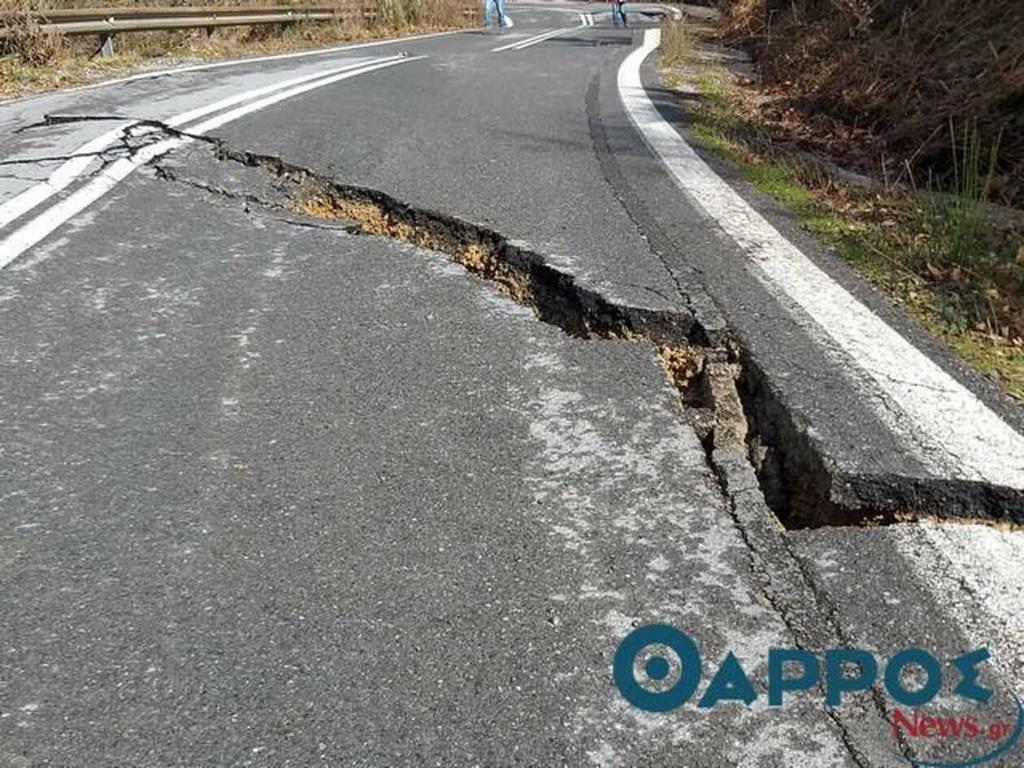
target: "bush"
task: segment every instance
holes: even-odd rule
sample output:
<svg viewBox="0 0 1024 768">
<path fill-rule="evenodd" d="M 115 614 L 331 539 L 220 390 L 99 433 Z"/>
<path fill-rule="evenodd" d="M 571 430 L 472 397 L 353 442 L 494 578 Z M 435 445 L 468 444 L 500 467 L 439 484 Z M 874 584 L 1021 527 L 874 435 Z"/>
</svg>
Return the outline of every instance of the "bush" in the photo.
<svg viewBox="0 0 1024 768">
<path fill-rule="evenodd" d="M 28 0 L 0 0 L 0 56 L 16 56 L 29 65 L 44 65 L 56 58 L 63 48 L 63 40 L 60 36 L 43 32 L 30 13 L 33 4 Z"/>
<path fill-rule="evenodd" d="M 1018 205 L 1024 203 L 1024 3 L 996 0 L 810 0 L 722 0 L 729 15 L 726 37 L 745 46 L 756 57 L 765 86 L 778 88 L 786 94 L 779 110 L 793 109 L 841 137 L 849 156 L 892 176 L 909 167 L 921 178 L 931 174 L 955 187 L 955 147 L 947 126 L 976 121 L 981 144 L 991 147 L 1001 135 L 1000 163 L 994 170 L 991 189 L 994 198 Z"/>
<path fill-rule="evenodd" d="M 692 55 L 694 46 L 692 38 L 685 22 L 672 20 L 664 23 L 662 27 L 661 42 L 661 62 L 667 66 L 675 66 L 684 63 Z"/>
</svg>

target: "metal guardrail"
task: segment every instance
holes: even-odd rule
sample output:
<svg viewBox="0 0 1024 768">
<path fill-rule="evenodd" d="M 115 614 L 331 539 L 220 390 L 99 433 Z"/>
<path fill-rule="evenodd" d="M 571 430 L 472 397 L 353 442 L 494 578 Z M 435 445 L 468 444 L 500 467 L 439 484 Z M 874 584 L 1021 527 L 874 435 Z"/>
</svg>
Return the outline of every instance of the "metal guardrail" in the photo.
<svg viewBox="0 0 1024 768">
<path fill-rule="evenodd" d="M 184 17 L 189 16 L 211 16 L 224 17 L 296 12 L 334 14 L 340 9 L 335 5 L 281 6 L 210 6 L 137 7 L 46 9 L 31 14 L 39 23 L 51 23 L 55 24 L 113 19 L 137 20 Z"/>
<path fill-rule="evenodd" d="M 115 33 L 203 28 L 211 36 L 215 28 L 229 26 L 285 25 L 304 21 L 328 21 L 341 18 L 343 14 L 360 13 L 370 19 L 378 14 L 363 7 L 357 0 L 341 8 L 334 6 L 230 6 L 115 8 L 93 8 L 39 11 L 30 14 L 43 32 L 75 35 L 95 34 L 100 36 L 100 56 L 113 56 L 113 38 Z M 2 24 L 4 17 L 0 15 L 0 37 L 4 34 Z M 466 15 L 472 13 L 467 4 Z"/>
</svg>

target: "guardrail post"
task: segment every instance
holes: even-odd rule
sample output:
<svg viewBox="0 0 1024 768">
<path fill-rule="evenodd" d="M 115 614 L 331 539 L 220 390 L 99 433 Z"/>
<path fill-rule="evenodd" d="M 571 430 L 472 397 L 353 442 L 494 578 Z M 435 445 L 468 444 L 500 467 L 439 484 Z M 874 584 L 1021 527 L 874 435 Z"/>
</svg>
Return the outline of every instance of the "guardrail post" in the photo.
<svg viewBox="0 0 1024 768">
<path fill-rule="evenodd" d="M 114 49 L 113 38 L 114 36 L 112 32 L 102 32 L 99 37 L 100 39 L 100 44 L 99 55 L 103 58 L 109 58 L 114 56 Z"/>
<path fill-rule="evenodd" d="M 205 37 L 208 39 L 212 38 L 214 35 L 217 27 L 211 26 L 206 26 L 205 29 Z"/>
</svg>

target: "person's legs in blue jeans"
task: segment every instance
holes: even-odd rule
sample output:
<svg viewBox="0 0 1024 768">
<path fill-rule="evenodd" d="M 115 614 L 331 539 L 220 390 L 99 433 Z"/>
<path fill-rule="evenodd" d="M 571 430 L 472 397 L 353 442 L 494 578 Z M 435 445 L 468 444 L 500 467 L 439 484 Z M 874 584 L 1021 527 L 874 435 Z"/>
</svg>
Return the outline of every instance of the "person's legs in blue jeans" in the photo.
<svg viewBox="0 0 1024 768">
<path fill-rule="evenodd" d="M 502 13 L 501 0 L 483 0 L 483 26 L 490 30 L 490 19 L 494 18 L 497 12 L 498 18 L 494 22 L 500 30 L 502 23 Z"/>
</svg>

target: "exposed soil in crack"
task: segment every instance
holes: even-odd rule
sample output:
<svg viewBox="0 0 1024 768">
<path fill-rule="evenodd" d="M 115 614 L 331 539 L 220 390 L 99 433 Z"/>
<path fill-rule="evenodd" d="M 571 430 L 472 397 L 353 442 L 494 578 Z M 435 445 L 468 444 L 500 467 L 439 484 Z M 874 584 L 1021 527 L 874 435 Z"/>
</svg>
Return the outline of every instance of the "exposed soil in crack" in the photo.
<svg viewBox="0 0 1024 768">
<path fill-rule="evenodd" d="M 729 512 L 742 537 L 766 597 L 802 647 L 823 648 L 846 642 L 835 608 L 816 586 L 813 575 L 792 551 L 784 531 L 777 526 L 763 500 L 787 526 L 901 522 L 897 512 L 880 517 L 831 502 L 833 473 L 819 458 L 802 425 L 796 424 L 758 367 L 733 340 L 716 332 L 713 345 L 699 319 L 686 310 L 664 311 L 612 302 L 536 251 L 493 230 L 448 215 L 410 205 L 378 191 L 340 183 L 276 157 L 240 151 L 214 138 L 187 135 L 171 129 L 167 135 L 201 141 L 215 156 L 226 175 L 195 178 L 183 166 L 159 160 L 149 164 L 158 179 L 187 186 L 247 207 L 256 207 L 291 225 L 383 237 L 440 252 L 516 301 L 532 309 L 538 318 L 577 338 L 618 340 L 645 345 L 659 358 L 682 403 L 681 413 L 699 436 L 724 493 Z M 832 719 L 854 761 L 863 767 L 874 763 L 859 747 L 867 739 L 838 714 Z M 255 173 L 259 183 L 253 186 L 233 173 Z M 151 141 L 152 136 L 126 136 L 126 142 Z M 884 704 L 877 694 L 874 705 L 884 719 Z M 736 484 L 737 471 L 750 480 Z"/>
<path fill-rule="evenodd" d="M 364 234 L 383 236 L 442 252 L 510 297 L 534 310 L 538 318 L 578 337 L 627 340 L 652 345 L 680 395 L 686 416 L 711 451 L 713 446 L 746 447 L 770 507 L 788 529 L 837 525 L 884 525 L 937 517 L 988 522 L 955 507 L 946 514 L 942 506 L 909 508 L 890 492 L 897 478 L 885 479 L 874 489 L 864 480 L 854 492 L 836 493 L 836 475 L 816 451 L 807 429 L 797 424 L 757 365 L 727 336 L 716 334 L 719 344 L 712 347 L 698 317 L 687 311 L 665 312 L 612 303 L 548 263 L 543 255 L 507 240 L 494 231 L 435 212 L 412 207 L 380 192 L 326 182 L 315 176 L 302 177 L 290 204 L 299 213 L 317 219 L 353 222 Z M 286 177 L 294 172 L 274 160 L 274 172 Z M 247 155 L 248 163 L 260 160 Z"/>
<path fill-rule="evenodd" d="M 386 237 L 442 253 L 495 286 L 500 291 L 533 310 L 541 321 L 557 326 L 573 337 L 615 339 L 649 343 L 658 348 L 703 347 L 705 342 L 700 324 L 688 313 L 613 303 L 597 291 L 580 284 L 572 274 L 553 265 L 542 255 L 524 245 L 508 240 L 493 230 L 426 209 L 413 207 L 381 192 L 333 182 L 276 158 L 237 152 L 220 145 L 218 157 L 267 170 L 284 183 L 279 187 L 290 210 L 312 219 L 350 222 L 363 234 Z"/>
<path fill-rule="evenodd" d="M 261 171 L 273 178 L 275 194 L 269 197 L 185 177 L 160 161 L 152 163 L 159 178 L 185 184 L 245 204 L 294 213 L 299 219 L 278 218 L 296 226 L 315 226 L 389 238 L 441 252 L 510 297 L 533 310 L 538 318 L 578 338 L 618 339 L 651 346 L 680 395 L 686 420 L 695 428 L 710 456 L 717 447 L 745 442 L 746 456 L 755 468 L 762 493 L 779 520 L 788 528 L 846 525 L 882 525 L 928 519 L 1008 523 L 997 496 L 992 497 L 988 516 L 979 516 L 976 505 L 953 503 L 947 507 L 934 500 L 947 498 L 949 492 L 925 481 L 906 492 L 907 478 L 844 478 L 828 466 L 815 446 L 806 425 L 798 424 L 762 371 L 727 332 L 707 330 L 691 310 L 668 310 L 618 304 L 577 280 L 573 274 L 552 264 L 545 256 L 486 227 L 403 202 L 380 191 L 340 183 L 277 157 L 239 150 L 216 138 L 191 134 L 153 120 L 136 120 L 117 151 L 137 151 L 137 143 L 150 143 L 154 132 L 210 145 L 218 160 Z M 104 116 L 49 117 L 46 124 L 100 119 Z M 736 381 L 735 396 L 724 397 L 723 376 Z M 323 226 L 324 221 L 339 222 L 339 226 Z M 106 119 L 133 120 L 123 115 Z"/>
</svg>

